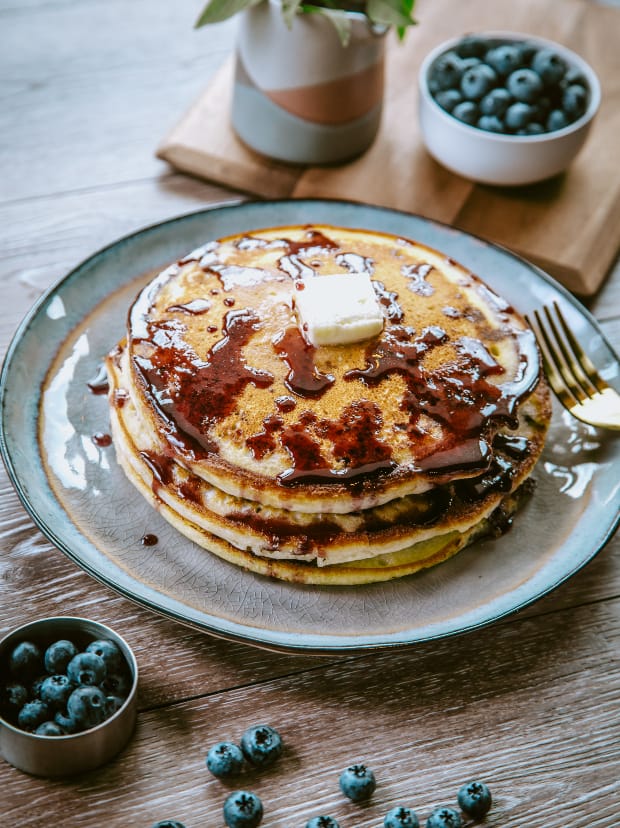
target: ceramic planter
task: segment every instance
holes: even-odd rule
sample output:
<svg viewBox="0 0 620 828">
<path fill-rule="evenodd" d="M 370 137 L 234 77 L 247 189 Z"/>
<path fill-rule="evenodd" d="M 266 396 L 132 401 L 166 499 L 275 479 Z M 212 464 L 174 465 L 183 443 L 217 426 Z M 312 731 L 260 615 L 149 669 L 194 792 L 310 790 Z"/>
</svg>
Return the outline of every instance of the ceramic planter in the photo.
<svg viewBox="0 0 620 828">
<path fill-rule="evenodd" d="M 363 14 L 350 13 L 352 27 L 349 44 L 343 46 L 332 23 L 320 14 L 297 14 L 290 29 L 284 21 L 280 4 L 275 0 L 265 0 L 241 14 L 236 56 L 236 67 L 232 111 L 232 124 L 239 137 L 251 148 L 274 159 L 301 164 L 322 164 L 341 161 L 354 157 L 368 148 L 374 139 L 380 124 L 384 82 L 384 36 L 374 32 Z"/>
</svg>

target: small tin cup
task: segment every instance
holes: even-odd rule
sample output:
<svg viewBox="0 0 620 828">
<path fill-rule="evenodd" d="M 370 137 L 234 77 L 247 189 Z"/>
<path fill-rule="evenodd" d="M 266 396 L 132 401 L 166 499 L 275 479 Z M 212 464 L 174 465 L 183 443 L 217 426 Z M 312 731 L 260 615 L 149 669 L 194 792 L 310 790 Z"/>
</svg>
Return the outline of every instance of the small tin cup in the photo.
<svg viewBox="0 0 620 828">
<path fill-rule="evenodd" d="M 0 716 L 0 752 L 11 765 L 31 775 L 46 777 L 61 777 L 89 771 L 108 762 L 126 745 L 135 727 L 137 706 L 138 667 L 134 654 L 124 639 L 105 625 L 86 619 L 71 617 L 52 617 L 29 623 L 12 631 L 0 641 L 0 674 L 2 682 L 7 680 L 9 655 L 16 645 L 23 641 L 31 641 L 44 649 L 55 640 L 70 639 L 79 647 L 85 648 L 89 642 L 102 639 L 112 640 L 119 648 L 125 659 L 132 680 L 129 692 L 122 706 L 101 724 L 78 733 L 59 736 L 44 736 L 21 730 Z"/>
</svg>

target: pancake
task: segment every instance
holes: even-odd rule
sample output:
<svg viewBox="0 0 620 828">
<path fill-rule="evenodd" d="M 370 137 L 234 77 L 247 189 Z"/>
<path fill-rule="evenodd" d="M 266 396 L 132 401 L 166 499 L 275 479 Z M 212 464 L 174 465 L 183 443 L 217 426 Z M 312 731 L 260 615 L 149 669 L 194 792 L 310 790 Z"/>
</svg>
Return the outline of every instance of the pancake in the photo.
<svg viewBox="0 0 620 828">
<path fill-rule="evenodd" d="M 398 577 L 444 559 L 495 524 L 493 516 L 511 514 L 542 450 L 550 415 L 550 400 L 534 338 L 520 316 L 473 274 L 438 252 L 410 240 L 367 231 L 315 226 L 267 229 L 211 242 L 165 270 L 139 294 L 128 314 L 127 338 L 108 355 L 112 432 L 118 459 L 132 483 L 183 533 L 212 552 L 254 571 L 308 583 L 361 583 Z M 310 280 L 337 274 L 370 280 L 382 312 L 382 328 L 376 335 L 344 344 L 312 345 L 295 301 Z"/>
</svg>

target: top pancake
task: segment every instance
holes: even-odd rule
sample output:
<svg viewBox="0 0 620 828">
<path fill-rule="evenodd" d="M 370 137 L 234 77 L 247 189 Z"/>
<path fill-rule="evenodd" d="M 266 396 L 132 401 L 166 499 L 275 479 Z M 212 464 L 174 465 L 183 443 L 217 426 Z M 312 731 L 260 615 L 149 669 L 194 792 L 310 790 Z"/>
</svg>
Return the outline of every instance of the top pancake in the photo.
<svg viewBox="0 0 620 828">
<path fill-rule="evenodd" d="M 489 466 L 493 436 L 501 427 L 516 426 L 518 409 L 530 396 L 539 381 L 539 357 L 534 338 L 517 313 L 471 273 L 442 254 L 414 242 L 374 232 L 315 225 L 267 229 L 212 242 L 164 271 L 139 295 L 129 313 L 128 340 L 133 401 L 179 463 L 225 492 L 279 508 L 341 513 L 367 508 L 459 478 L 476 475 Z M 303 279 L 337 273 L 370 275 L 386 318 L 382 334 L 360 343 L 314 348 L 304 338 L 295 313 L 295 295 Z"/>
</svg>

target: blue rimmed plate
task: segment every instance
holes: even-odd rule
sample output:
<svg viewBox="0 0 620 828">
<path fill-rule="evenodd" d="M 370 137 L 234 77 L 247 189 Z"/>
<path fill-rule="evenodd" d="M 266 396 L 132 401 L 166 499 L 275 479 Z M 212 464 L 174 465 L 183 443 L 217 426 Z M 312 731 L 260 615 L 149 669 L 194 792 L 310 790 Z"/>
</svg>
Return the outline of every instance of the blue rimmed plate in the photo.
<svg viewBox="0 0 620 828">
<path fill-rule="evenodd" d="M 439 566 L 404 579 L 370 586 L 329 588 L 283 583 L 242 571 L 195 546 L 170 527 L 128 483 L 101 436 L 109 431 L 106 399 L 89 388 L 106 352 L 123 336 L 127 308 L 142 284 L 164 265 L 210 239 L 262 227 L 317 222 L 377 230 L 415 239 L 441 250 L 480 276 L 522 313 L 554 300 L 560 302 L 570 325 L 610 384 L 619 385 L 619 362 L 595 322 L 565 290 L 538 269 L 505 250 L 428 219 L 382 208 L 336 201 L 298 200 L 236 204 L 198 212 L 150 227 L 118 241 L 85 261 L 43 296 L 22 323 L 8 351 L 1 376 L 1 448 L 8 472 L 26 509 L 49 540 L 94 577 L 142 605 L 210 633 L 279 650 L 339 654 L 408 644 L 467 631 L 501 618 L 548 593 L 587 563 L 612 535 L 618 518 L 620 442 L 575 421 L 556 407 L 547 446 L 536 471 L 537 491 L 516 519 L 514 528 L 502 538 L 480 542 Z M 140 542 L 147 533 L 159 539 L 152 547 Z"/>
</svg>

